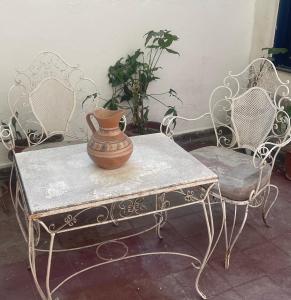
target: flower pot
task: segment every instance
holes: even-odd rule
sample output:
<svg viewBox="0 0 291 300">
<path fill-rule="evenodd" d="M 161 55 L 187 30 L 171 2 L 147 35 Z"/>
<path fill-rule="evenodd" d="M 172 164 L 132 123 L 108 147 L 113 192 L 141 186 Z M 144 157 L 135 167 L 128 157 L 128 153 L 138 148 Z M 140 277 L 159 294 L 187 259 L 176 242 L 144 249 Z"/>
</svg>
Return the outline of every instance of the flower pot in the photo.
<svg viewBox="0 0 291 300">
<path fill-rule="evenodd" d="M 123 110 L 114 110 L 98 109 L 93 113 L 87 114 L 86 119 L 91 130 L 93 134 L 87 145 L 87 150 L 90 157 L 99 167 L 106 169 L 115 169 L 120 167 L 128 160 L 131 155 L 133 150 L 133 146 L 131 141 L 129 137 L 120 130 L 119 125 L 120 120 L 123 114 Z M 91 117 L 94 117 L 97 121 L 99 125 L 99 130 L 96 129 L 92 122 Z"/>
<path fill-rule="evenodd" d="M 160 131 L 160 123 L 158 122 L 148 121 L 145 125 L 145 134 L 159 133 Z M 126 128 L 125 133 L 129 136 L 134 136 L 141 135 L 138 130 L 138 129 L 133 123 L 129 123 Z"/>
</svg>

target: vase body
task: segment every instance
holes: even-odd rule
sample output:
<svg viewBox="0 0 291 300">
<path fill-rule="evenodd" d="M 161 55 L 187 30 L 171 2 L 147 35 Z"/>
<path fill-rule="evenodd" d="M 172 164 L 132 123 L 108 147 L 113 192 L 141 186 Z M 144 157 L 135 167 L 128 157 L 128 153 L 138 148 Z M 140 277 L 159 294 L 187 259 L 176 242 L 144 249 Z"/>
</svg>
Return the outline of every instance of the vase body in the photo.
<svg viewBox="0 0 291 300">
<path fill-rule="evenodd" d="M 130 138 L 121 131 L 119 127 L 119 123 L 121 118 L 123 114 L 123 110 L 117 110 L 115 111 L 103 109 L 98 109 L 92 113 L 87 114 L 86 119 L 88 124 L 92 131 L 92 136 L 87 145 L 87 150 L 90 157 L 99 167 L 106 169 L 115 169 L 120 167 L 128 160 L 131 155 L 133 150 L 133 146 Z M 97 131 L 91 119 L 93 117 L 96 119 L 99 125 L 99 129 Z"/>
</svg>

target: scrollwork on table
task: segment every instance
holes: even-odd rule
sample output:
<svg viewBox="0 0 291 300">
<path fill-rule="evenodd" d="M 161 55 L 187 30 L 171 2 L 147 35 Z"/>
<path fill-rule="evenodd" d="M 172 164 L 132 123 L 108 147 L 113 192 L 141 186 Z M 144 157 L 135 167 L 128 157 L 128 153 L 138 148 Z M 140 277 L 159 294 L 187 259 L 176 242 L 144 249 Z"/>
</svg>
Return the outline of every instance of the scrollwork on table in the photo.
<svg viewBox="0 0 291 300">
<path fill-rule="evenodd" d="M 49 223 L 48 228 L 51 232 L 57 233 L 61 231 L 70 231 L 70 228 L 75 227 L 82 227 L 98 225 L 105 223 L 112 223 L 117 224 L 117 221 L 129 219 L 135 216 L 141 215 L 154 214 L 159 213 L 165 221 L 167 217 L 161 214 L 169 209 L 176 207 L 181 207 L 190 203 L 198 202 L 197 203 L 204 201 L 209 191 L 208 185 L 201 187 L 196 187 L 193 189 L 173 191 L 174 194 L 179 194 L 183 197 L 175 197 L 172 199 L 168 199 L 167 195 L 171 194 L 161 193 L 155 197 L 130 199 L 118 202 L 115 202 L 97 207 L 92 207 L 81 210 L 75 213 L 63 214 L 57 223 L 51 223 L 47 220 L 46 222 Z M 146 199 L 147 204 L 144 203 Z"/>
<path fill-rule="evenodd" d="M 171 202 L 170 201 L 166 199 L 166 194 L 164 193 L 161 194 L 156 196 L 156 209 L 159 210 L 163 210 L 169 208 L 171 206 Z"/>
<path fill-rule="evenodd" d="M 104 210 L 104 212 L 100 212 L 98 213 L 96 218 L 97 222 L 98 223 L 100 223 L 104 222 L 108 220 L 110 215 L 110 211 L 107 206 L 103 205 L 105 206 L 101 206 L 96 209 L 100 209 Z"/>
<path fill-rule="evenodd" d="M 204 195 L 201 190 L 200 192 L 197 196 L 197 192 L 195 196 L 195 192 L 192 190 L 188 190 L 185 197 L 184 198 L 186 202 L 194 202 L 202 200 L 204 197 Z"/>
<path fill-rule="evenodd" d="M 137 199 L 122 201 L 119 205 L 120 213 L 119 211 L 119 216 L 122 217 L 128 217 L 134 215 L 138 215 L 144 212 L 147 208 L 144 203 L 144 198 L 137 198 Z"/>
<path fill-rule="evenodd" d="M 49 230 L 54 231 L 52 232 L 57 232 L 64 229 L 68 227 L 72 227 L 76 225 L 82 225 L 82 221 L 80 217 L 82 215 L 86 212 L 90 210 L 92 210 L 92 208 L 91 208 L 87 208 L 80 211 L 73 215 L 74 214 L 68 214 L 63 217 L 63 221 L 61 222 L 62 224 L 57 226 L 55 223 L 52 223 L 48 226 Z M 93 208 L 93 209 L 97 210 L 97 212 L 95 216 L 95 219 L 97 223 L 101 223 L 109 220 L 109 216 L 110 216 L 108 207 L 104 205 L 105 206 L 100 206 L 96 208 Z"/>
<path fill-rule="evenodd" d="M 193 189 L 186 189 L 188 190 L 182 189 L 181 190 L 174 192 L 180 194 L 183 196 L 183 200 L 186 202 L 184 203 L 200 202 L 204 200 L 208 192 L 206 188 L 202 186 L 201 187 L 197 187 Z"/>
<path fill-rule="evenodd" d="M 67 225 L 71 227 L 75 225 L 74 224 L 78 223 L 77 222 L 77 221 L 76 217 L 74 217 L 70 214 L 66 216 L 64 220 Z"/>
</svg>

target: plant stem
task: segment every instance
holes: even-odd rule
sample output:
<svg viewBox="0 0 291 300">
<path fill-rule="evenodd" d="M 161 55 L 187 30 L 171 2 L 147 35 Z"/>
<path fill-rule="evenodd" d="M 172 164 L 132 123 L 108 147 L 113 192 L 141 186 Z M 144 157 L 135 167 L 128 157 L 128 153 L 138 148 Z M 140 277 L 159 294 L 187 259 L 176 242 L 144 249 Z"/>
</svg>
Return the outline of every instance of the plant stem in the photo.
<svg viewBox="0 0 291 300">
<path fill-rule="evenodd" d="M 149 54 L 149 66 L 151 64 L 152 50 L 152 49 L 151 47 Z"/>
<path fill-rule="evenodd" d="M 160 58 L 162 53 L 163 53 L 163 49 L 161 49 L 160 53 L 155 63 L 153 68 L 155 68 Z"/>
<path fill-rule="evenodd" d="M 168 106 L 157 98 L 153 96 L 151 95 L 153 94 L 147 94 L 147 96 L 152 98 L 161 104 L 166 107 L 168 107 Z"/>
<path fill-rule="evenodd" d="M 143 100 L 140 95 L 140 99 L 139 99 L 141 104 L 140 107 L 141 122 L 140 126 L 141 124 L 141 133 L 144 134 L 144 126 L 145 122 L 144 117 L 144 105 Z"/>
<path fill-rule="evenodd" d="M 152 66 L 153 64 L 158 51 L 158 49 L 155 49 L 155 51 L 152 61 L 149 65 L 149 69 L 152 70 Z"/>
</svg>

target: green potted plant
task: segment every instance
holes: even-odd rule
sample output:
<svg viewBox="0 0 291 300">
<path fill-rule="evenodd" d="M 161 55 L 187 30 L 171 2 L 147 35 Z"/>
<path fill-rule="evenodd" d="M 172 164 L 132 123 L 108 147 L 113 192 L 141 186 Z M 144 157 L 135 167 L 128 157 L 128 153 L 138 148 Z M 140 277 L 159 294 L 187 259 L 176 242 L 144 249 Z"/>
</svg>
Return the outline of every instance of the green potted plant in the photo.
<svg viewBox="0 0 291 300">
<path fill-rule="evenodd" d="M 270 48 L 266 47 L 261 49 L 263 53 L 262 58 L 265 58 L 273 62 L 276 55 L 288 53 L 288 49 L 286 48 L 278 48 L 274 47 Z M 257 72 L 256 76 L 250 76 L 250 78 L 248 82 L 248 88 L 255 87 L 263 75 L 264 74 L 263 70 L 266 63 L 266 61 L 264 61 L 260 64 L 259 68 L 259 72 Z"/>
<path fill-rule="evenodd" d="M 289 144 L 283 148 L 283 152 L 285 153 L 284 166 L 285 175 L 288 180 L 291 180 L 291 145 Z M 274 60 L 274 56 L 281 54 L 285 54 L 289 51 L 288 50 L 287 48 L 264 48 L 261 50 L 266 51 L 267 51 L 267 58 L 272 61 Z M 290 105 L 286 105 L 284 108 L 285 111 L 291 119 L 291 107 Z"/>
<path fill-rule="evenodd" d="M 153 100 L 158 102 L 165 107 L 165 115 L 178 115 L 174 105 L 167 105 L 161 100 L 161 96 L 166 95 L 181 101 L 178 97 L 176 92 L 171 88 L 167 91 L 159 93 L 150 93 L 148 90 L 150 83 L 159 79 L 157 73 L 161 68 L 159 65 L 160 57 L 166 53 L 179 55 L 179 53 L 171 48 L 172 44 L 178 40 L 178 36 L 174 35 L 168 30 L 155 31 L 151 30 L 144 35 L 145 39 L 144 50 L 138 49 L 131 55 L 119 59 L 114 65 L 109 67 L 108 74 L 109 83 L 112 88 L 112 95 L 110 99 L 105 100 L 104 108 L 113 110 L 120 109 L 126 109 L 130 110 L 132 117 L 132 123 L 128 125 L 127 130 L 128 135 L 152 133 L 150 126 L 153 123 L 148 121 L 149 107 L 149 100 Z M 97 98 L 97 93 L 87 96 L 83 103 L 90 98 Z"/>
<path fill-rule="evenodd" d="M 285 175 L 288 180 L 291 180 L 291 146 L 290 144 L 281 149 L 283 150 L 285 159 L 284 160 L 284 167 Z M 272 61 L 273 61 L 275 56 L 281 54 L 285 54 L 289 51 L 288 50 L 287 48 L 278 48 L 272 47 L 274 48 L 262 48 L 262 50 L 267 52 L 267 58 Z M 284 106 L 284 108 L 285 111 L 291 119 L 291 106 L 289 105 Z M 286 128 L 281 129 L 284 131 L 285 129 Z"/>
</svg>

